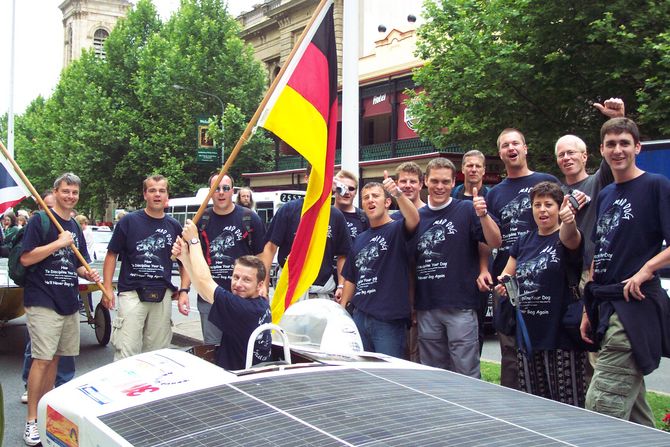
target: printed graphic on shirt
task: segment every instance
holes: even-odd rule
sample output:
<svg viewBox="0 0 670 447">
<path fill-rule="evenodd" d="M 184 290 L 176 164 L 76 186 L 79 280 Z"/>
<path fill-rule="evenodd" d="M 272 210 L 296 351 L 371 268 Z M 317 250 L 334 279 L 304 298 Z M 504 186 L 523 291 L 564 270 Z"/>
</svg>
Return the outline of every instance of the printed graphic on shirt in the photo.
<svg viewBox="0 0 670 447">
<path fill-rule="evenodd" d="M 524 217 L 525 212 L 531 209 L 531 205 L 529 193 L 531 188 L 526 188 L 519 191 L 519 193 L 515 198 L 502 208 L 500 213 L 501 219 L 501 231 L 503 240 L 501 250 L 508 250 L 519 238 L 526 234 L 529 230 L 519 231 L 519 227 L 526 228 L 530 227 L 530 222 L 526 221 L 529 216 L 528 212 Z"/>
<path fill-rule="evenodd" d="M 519 263 L 516 270 L 516 275 L 519 285 L 520 293 L 521 309 L 522 313 L 537 316 L 548 314 L 546 308 L 551 300 L 551 297 L 547 295 L 537 295 L 540 285 L 539 279 L 552 263 L 559 264 L 560 260 L 557 255 L 557 251 L 555 246 L 548 246 L 541 250 L 539 255 L 527 261 Z"/>
<path fill-rule="evenodd" d="M 51 261 L 55 264 L 59 264 L 62 269 L 70 268 L 74 269 L 74 265 L 69 258 L 72 253 L 73 253 L 70 247 L 59 248 L 56 252 L 55 251 L 52 255 L 55 261 Z"/>
<path fill-rule="evenodd" d="M 446 257 L 446 254 L 439 252 L 438 248 L 446 239 L 446 235 L 453 235 L 457 233 L 457 231 L 453 223 L 447 219 L 439 219 L 434 222 L 432 227 L 422 234 L 417 244 L 417 249 L 419 253 L 419 260 L 422 261 L 427 260 L 430 258 L 438 258 L 440 259 Z"/>
<path fill-rule="evenodd" d="M 231 227 L 225 227 L 220 235 L 210 242 L 210 255 L 213 262 L 216 260 L 219 261 L 233 258 L 230 256 L 226 255 L 226 252 L 235 246 L 236 242 L 242 239 L 242 232 L 237 228 L 233 226 Z"/>
<path fill-rule="evenodd" d="M 129 277 L 138 277 L 152 279 L 158 279 L 163 278 L 164 267 L 161 258 L 158 253 L 166 249 L 170 249 L 173 243 L 172 235 L 165 229 L 156 229 L 155 233 L 141 240 L 136 243 L 136 249 L 137 255 L 131 260 L 132 268 Z"/>
<path fill-rule="evenodd" d="M 358 228 L 352 223 L 347 220 L 346 223 L 348 231 L 349 234 L 352 239 L 355 239 L 358 235 Z M 330 225 L 329 228 L 330 230 Z"/>
<path fill-rule="evenodd" d="M 629 220 L 634 218 L 631 204 L 625 197 L 614 201 L 610 207 L 603 213 L 597 223 L 596 230 L 596 238 L 597 252 L 594 257 L 595 269 L 595 273 L 603 273 L 606 269 L 606 263 L 612 258 L 612 254 L 608 252 L 615 235 L 623 220 Z"/>
<path fill-rule="evenodd" d="M 388 248 L 388 244 L 386 240 L 383 236 L 375 236 L 370 241 L 355 257 L 355 265 L 359 272 L 359 278 L 357 284 L 357 295 L 372 294 L 376 292 L 376 284 L 378 280 L 376 265 L 378 260 Z"/>
<path fill-rule="evenodd" d="M 44 284 L 51 286 L 62 286 L 71 287 L 78 284 L 74 255 L 73 250 L 69 247 L 60 248 L 47 258 L 47 262 L 44 269 L 45 277 Z M 79 247 L 78 239 L 77 235 L 73 233 L 74 244 Z"/>
</svg>

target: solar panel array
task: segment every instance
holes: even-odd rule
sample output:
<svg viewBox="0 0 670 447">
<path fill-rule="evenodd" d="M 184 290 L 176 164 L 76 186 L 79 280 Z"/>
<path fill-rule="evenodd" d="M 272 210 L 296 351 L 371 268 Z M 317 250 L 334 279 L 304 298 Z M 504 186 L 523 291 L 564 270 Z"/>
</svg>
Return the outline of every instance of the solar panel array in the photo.
<svg viewBox="0 0 670 447">
<path fill-rule="evenodd" d="M 339 445 L 376 446 L 440 445 L 459 446 L 551 446 L 555 445 L 612 446 L 623 445 L 670 446 L 670 435 L 665 433 L 454 374 L 446 371 L 385 369 L 347 370 L 315 370 L 309 372 L 248 380 L 168 398 L 106 415 L 99 419 L 135 446 L 215 446 L 232 445 L 332 446 Z"/>
</svg>

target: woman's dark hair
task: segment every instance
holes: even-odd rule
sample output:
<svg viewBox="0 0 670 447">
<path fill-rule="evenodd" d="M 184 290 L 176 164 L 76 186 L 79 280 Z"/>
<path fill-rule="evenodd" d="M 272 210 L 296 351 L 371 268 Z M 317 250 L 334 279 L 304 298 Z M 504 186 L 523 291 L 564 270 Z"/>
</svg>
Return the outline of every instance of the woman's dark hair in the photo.
<svg viewBox="0 0 670 447">
<path fill-rule="evenodd" d="M 560 207 L 562 203 L 564 198 L 564 194 L 559 185 L 553 182 L 545 181 L 539 183 L 533 187 L 530 193 L 530 197 L 531 205 L 536 196 L 548 196 L 555 200 Z"/>
</svg>

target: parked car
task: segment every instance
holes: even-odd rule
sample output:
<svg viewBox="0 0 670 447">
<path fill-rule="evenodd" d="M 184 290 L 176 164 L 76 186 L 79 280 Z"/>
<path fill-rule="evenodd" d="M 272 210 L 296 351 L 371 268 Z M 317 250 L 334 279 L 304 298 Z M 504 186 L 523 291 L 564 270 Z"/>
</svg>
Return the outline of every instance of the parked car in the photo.
<svg viewBox="0 0 670 447">
<path fill-rule="evenodd" d="M 92 230 L 93 237 L 94 241 L 93 246 L 93 253 L 89 253 L 92 260 L 101 262 L 104 261 L 107 251 L 107 247 L 112 236 L 112 232 L 110 228 L 106 226 L 89 226 Z"/>
</svg>

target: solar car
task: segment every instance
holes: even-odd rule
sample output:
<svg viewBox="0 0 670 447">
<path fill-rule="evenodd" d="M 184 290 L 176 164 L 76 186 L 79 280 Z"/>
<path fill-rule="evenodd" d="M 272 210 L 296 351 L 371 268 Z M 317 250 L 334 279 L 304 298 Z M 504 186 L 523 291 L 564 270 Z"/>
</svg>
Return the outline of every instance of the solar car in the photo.
<svg viewBox="0 0 670 447">
<path fill-rule="evenodd" d="M 357 334 L 346 333 L 352 328 L 346 320 L 331 322 L 331 318 L 338 319 L 337 312 L 325 311 L 319 317 L 309 313 L 310 321 L 294 318 L 288 329 L 278 328 L 275 334 L 283 334 L 273 344 L 272 362 L 234 371 L 225 370 L 189 352 L 167 349 L 142 354 L 111 363 L 52 390 L 40 401 L 38 414 L 39 428 L 45 446 L 77 445 L 82 447 L 105 446 L 405 446 L 477 446 L 653 446 L 670 445 L 670 434 L 450 372 L 378 354 L 354 350 Z M 321 335 L 308 331 L 301 334 L 291 333 L 308 323 L 322 327 Z M 326 348 L 332 337 L 341 337 L 344 343 Z"/>
</svg>

